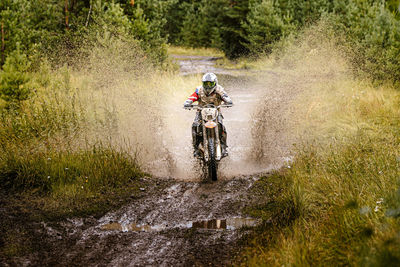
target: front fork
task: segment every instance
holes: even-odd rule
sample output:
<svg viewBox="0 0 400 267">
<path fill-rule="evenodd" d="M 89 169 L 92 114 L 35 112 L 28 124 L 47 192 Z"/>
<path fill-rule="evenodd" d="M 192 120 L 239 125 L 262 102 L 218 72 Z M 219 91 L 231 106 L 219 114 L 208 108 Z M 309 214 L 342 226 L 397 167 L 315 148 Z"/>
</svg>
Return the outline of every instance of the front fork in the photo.
<svg viewBox="0 0 400 267">
<path fill-rule="evenodd" d="M 200 147 L 204 154 L 204 158 L 206 162 L 209 161 L 208 142 L 208 138 L 211 137 L 215 140 L 216 158 L 217 162 L 221 159 L 222 155 L 221 150 L 221 145 L 219 135 L 219 128 L 220 126 L 218 122 L 215 128 L 207 128 L 204 126 L 205 122 L 203 121 L 202 125 L 203 131 L 203 142 L 202 147 Z"/>
</svg>

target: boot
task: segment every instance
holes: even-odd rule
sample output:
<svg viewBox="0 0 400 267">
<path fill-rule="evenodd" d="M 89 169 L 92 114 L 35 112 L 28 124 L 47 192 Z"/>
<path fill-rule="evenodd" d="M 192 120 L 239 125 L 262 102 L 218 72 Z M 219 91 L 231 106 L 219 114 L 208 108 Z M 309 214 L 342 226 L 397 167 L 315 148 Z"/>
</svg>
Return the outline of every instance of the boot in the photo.
<svg viewBox="0 0 400 267">
<path fill-rule="evenodd" d="M 193 151 L 194 149 L 193 156 L 196 158 L 201 158 L 201 151 L 199 150 L 199 146 L 200 142 L 198 137 L 196 140 L 197 141 L 193 143 Z"/>
</svg>

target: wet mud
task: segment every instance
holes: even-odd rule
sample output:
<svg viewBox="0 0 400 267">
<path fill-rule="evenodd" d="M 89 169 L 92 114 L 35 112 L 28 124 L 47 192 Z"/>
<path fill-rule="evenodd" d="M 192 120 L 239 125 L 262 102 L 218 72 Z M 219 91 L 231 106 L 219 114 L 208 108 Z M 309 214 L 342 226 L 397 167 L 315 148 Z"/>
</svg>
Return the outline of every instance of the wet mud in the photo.
<svg viewBox="0 0 400 267">
<path fill-rule="evenodd" d="M 231 265 L 234 257 L 239 250 L 238 241 L 246 237 L 251 228 L 259 224 L 259 220 L 247 217 L 244 212 L 245 208 L 255 204 L 267 201 L 267 196 L 257 194 L 252 188 L 257 180 L 256 176 L 246 176 L 229 180 L 214 182 L 176 182 L 175 180 L 163 181 L 163 186 L 150 185 L 143 189 L 148 193 L 145 197 L 135 200 L 118 210 L 110 212 L 99 218 L 73 218 L 63 222 L 50 224 L 42 223 L 39 230 L 47 236 L 42 240 L 47 248 L 24 259 L 19 259 L 16 263 L 20 265 L 86 266 L 178 266 Z"/>
</svg>

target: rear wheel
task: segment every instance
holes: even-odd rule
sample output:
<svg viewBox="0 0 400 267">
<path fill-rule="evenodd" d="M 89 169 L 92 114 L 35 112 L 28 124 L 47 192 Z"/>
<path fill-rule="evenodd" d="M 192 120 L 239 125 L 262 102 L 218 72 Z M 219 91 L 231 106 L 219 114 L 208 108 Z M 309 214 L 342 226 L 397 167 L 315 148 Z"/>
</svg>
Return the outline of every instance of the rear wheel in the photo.
<svg viewBox="0 0 400 267">
<path fill-rule="evenodd" d="M 208 174 L 210 179 L 214 181 L 218 180 L 217 179 L 217 165 L 215 149 L 214 140 L 213 138 L 209 138 L 208 143 L 209 160 L 208 163 Z"/>
</svg>

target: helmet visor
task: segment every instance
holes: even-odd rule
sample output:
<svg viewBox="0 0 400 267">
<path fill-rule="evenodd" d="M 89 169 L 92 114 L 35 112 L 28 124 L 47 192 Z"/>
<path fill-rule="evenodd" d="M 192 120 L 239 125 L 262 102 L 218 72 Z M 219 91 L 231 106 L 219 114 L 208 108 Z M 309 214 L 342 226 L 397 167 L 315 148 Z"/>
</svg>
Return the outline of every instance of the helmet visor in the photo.
<svg viewBox="0 0 400 267">
<path fill-rule="evenodd" d="M 215 87 L 216 83 L 217 82 L 210 81 L 206 81 L 204 82 L 203 83 L 203 87 L 208 90 L 209 90 Z"/>
</svg>

